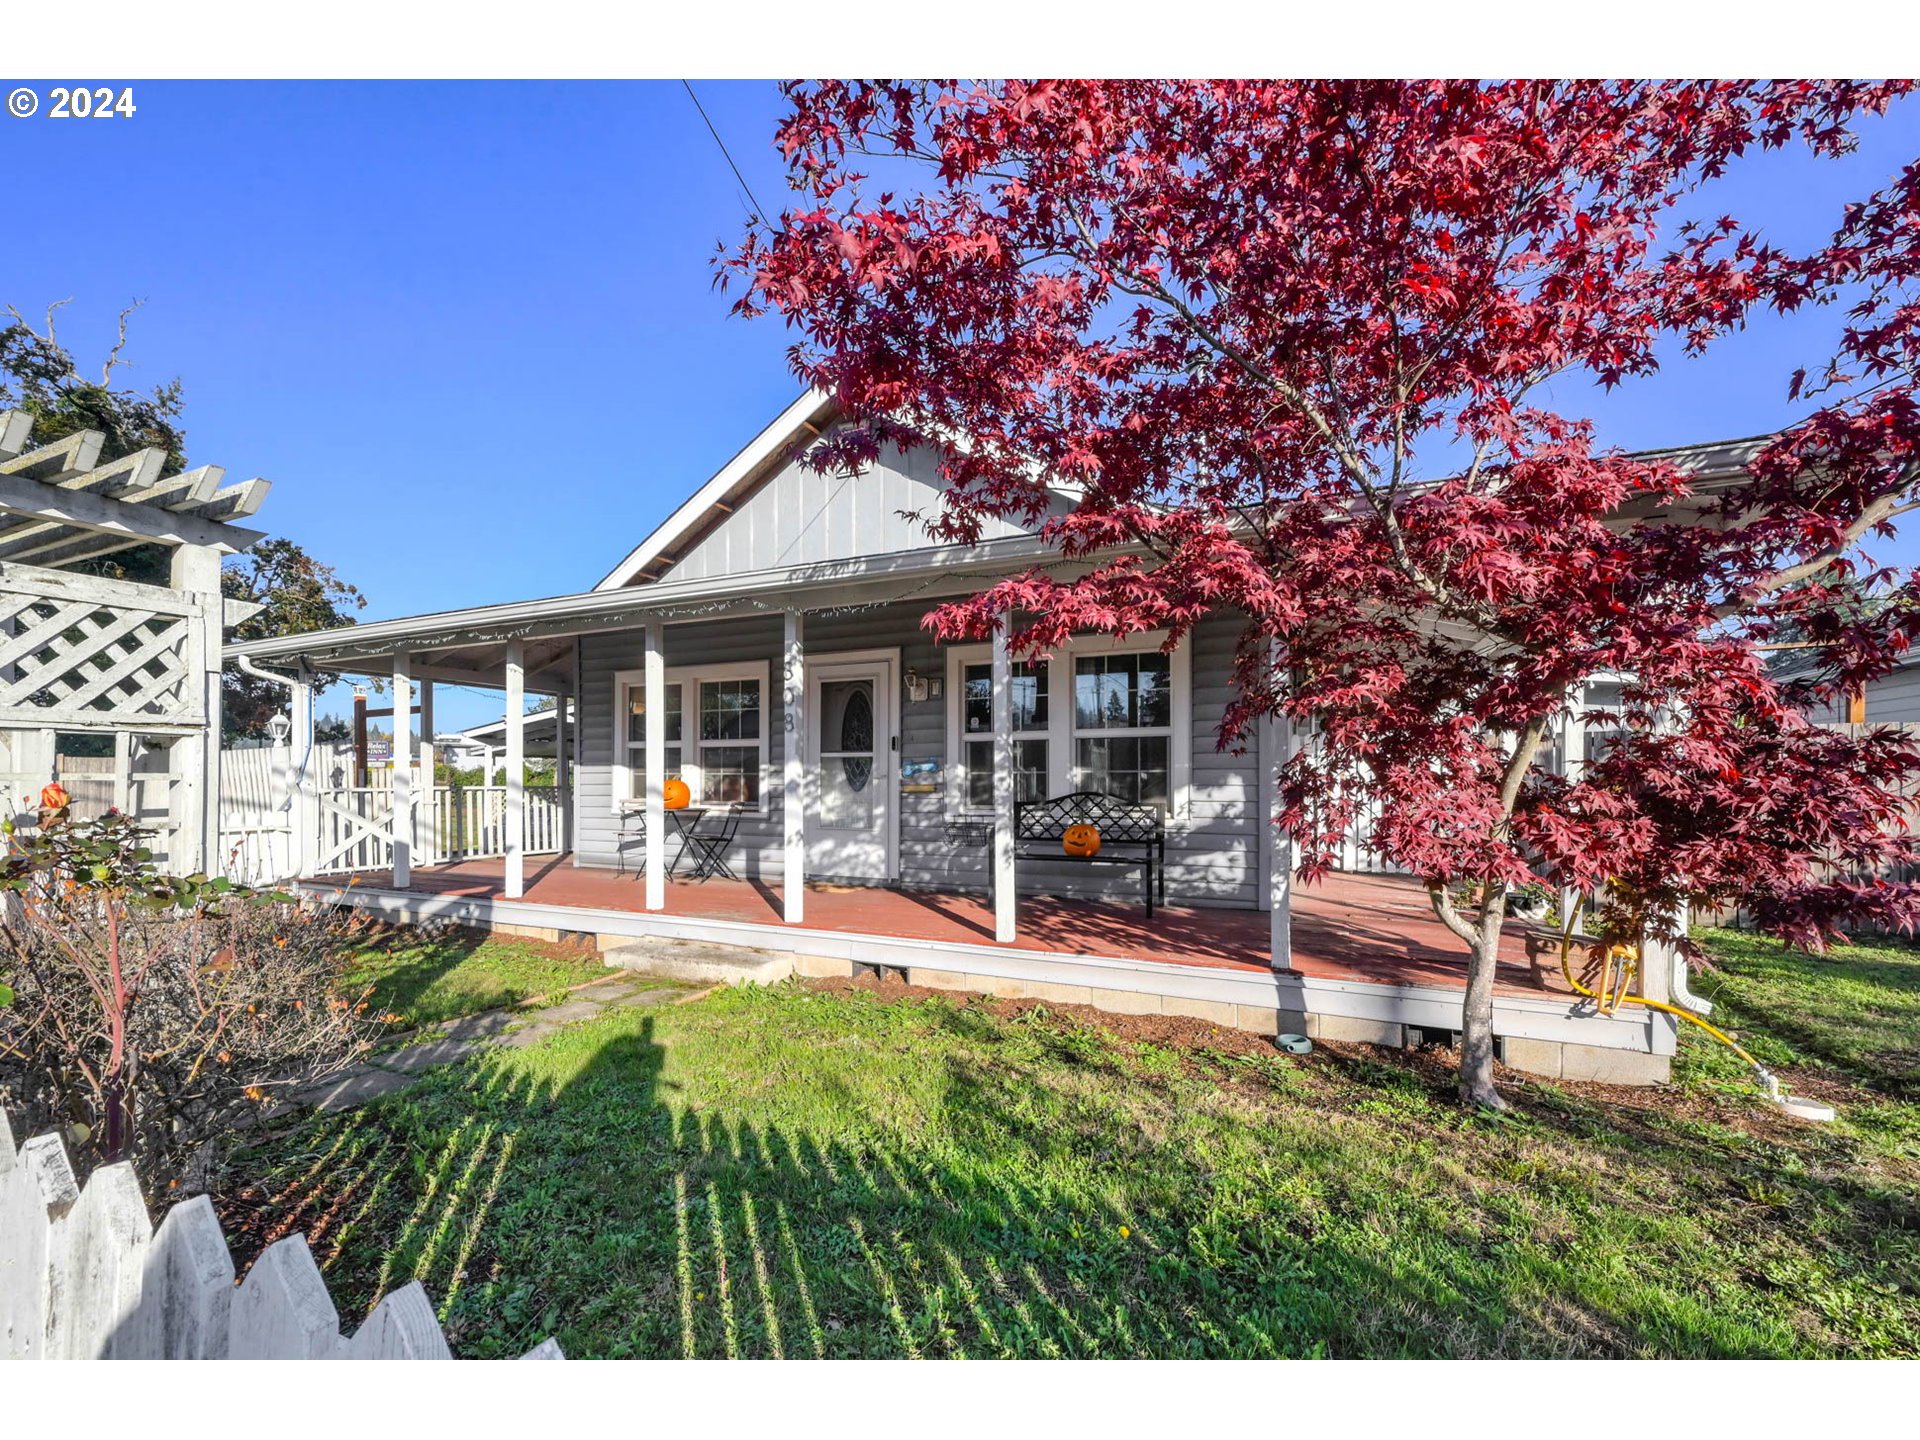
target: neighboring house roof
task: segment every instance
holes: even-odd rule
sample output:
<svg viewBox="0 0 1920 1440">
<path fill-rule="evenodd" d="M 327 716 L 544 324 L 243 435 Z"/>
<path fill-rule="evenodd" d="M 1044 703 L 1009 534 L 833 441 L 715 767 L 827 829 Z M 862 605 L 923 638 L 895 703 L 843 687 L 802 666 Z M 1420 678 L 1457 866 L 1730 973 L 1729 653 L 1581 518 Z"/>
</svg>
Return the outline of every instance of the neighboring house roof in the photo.
<svg viewBox="0 0 1920 1440">
<path fill-rule="evenodd" d="M 437 735 L 434 742 L 437 746 L 460 745 L 475 749 L 499 750 L 505 747 L 506 719 L 504 715 L 500 718 L 456 732 L 443 732 Z M 550 708 L 526 714 L 523 723 L 523 742 L 532 754 L 551 754 L 556 740 L 557 707 Z M 572 700 L 567 701 L 570 720 L 572 715 Z"/>
</svg>

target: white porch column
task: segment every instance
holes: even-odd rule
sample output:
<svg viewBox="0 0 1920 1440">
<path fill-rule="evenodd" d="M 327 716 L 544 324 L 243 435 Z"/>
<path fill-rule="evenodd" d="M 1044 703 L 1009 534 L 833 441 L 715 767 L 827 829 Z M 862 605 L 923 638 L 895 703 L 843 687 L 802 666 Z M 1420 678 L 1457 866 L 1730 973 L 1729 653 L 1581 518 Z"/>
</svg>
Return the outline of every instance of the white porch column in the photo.
<svg viewBox="0 0 1920 1440">
<path fill-rule="evenodd" d="M 1263 875 L 1259 906 L 1270 913 L 1270 963 L 1274 970 L 1291 970 L 1291 887 L 1294 850 L 1291 838 L 1278 824 L 1283 808 L 1279 780 L 1280 770 L 1292 756 L 1292 722 L 1283 715 L 1262 718 L 1259 741 L 1261 789 L 1261 855 Z"/>
<path fill-rule="evenodd" d="M 572 732 L 569 715 L 571 701 L 567 695 L 556 696 L 554 796 L 560 807 L 559 825 L 560 829 L 559 844 L 564 854 L 572 850 L 571 750 Z"/>
<path fill-rule="evenodd" d="M 664 808 L 665 730 L 664 625 L 656 620 L 644 628 L 643 688 L 644 692 L 645 850 L 644 908 L 654 911 L 665 909 L 665 812 Z M 689 723 L 697 723 L 697 715 L 689 715 Z"/>
<path fill-rule="evenodd" d="M 525 885 L 524 798 L 525 763 L 524 748 L 525 673 L 523 641 L 507 641 L 505 659 L 505 731 L 506 769 L 504 835 L 504 897 L 510 899 L 523 897 Z"/>
<path fill-rule="evenodd" d="M 1570 697 L 1568 714 L 1562 727 L 1561 758 L 1562 773 L 1569 783 L 1577 783 L 1584 768 L 1585 735 L 1586 729 L 1584 714 L 1586 687 L 1585 683 L 1574 686 Z M 1571 926 L 1581 907 L 1582 897 L 1578 890 L 1570 886 L 1561 888 L 1560 922 L 1564 929 Z"/>
<path fill-rule="evenodd" d="M 392 674 L 393 689 L 391 762 L 392 824 L 392 883 L 397 890 L 409 887 L 416 842 L 416 818 L 413 800 L 413 772 L 411 655 L 403 652 L 394 655 Z"/>
<path fill-rule="evenodd" d="M 1011 704 L 1012 665 L 1009 643 L 1012 615 L 1006 612 L 993 632 L 991 663 L 991 717 L 993 733 L 993 781 L 994 827 L 992 852 L 995 937 L 998 942 L 1010 942 L 1016 938 L 1016 895 L 1014 817 L 1015 808 L 1014 755 Z"/>
<path fill-rule="evenodd" d="M 577 636 L 573 638 L 571 666 L 573 715 L 569 725 L 570 741 L 577 747 L 579 743 L 579 727 L 584 723 L 585 709 L 583 670 L 583 637 Z M 576 867 L 580 866 L 581 858 L 577 849 L 577 809 L 572 788 L 562 796 L 565 806 L 564 818 L 566 847 L 571 853 L 571 863 Z M 623 715 L 616 714 L 612 723 L 617 727 L 626 723 Z M 614 743 L 619 744 L 624 735 L 616 735 Z"/>
<path fill-rule="evenodd" d="M 801 924 L 804 918 L 805 862 L 805 789 L 807 726 L 804 663 L 804 613 L 794 609 L 784 611 L 783 638 L 783 711 L 784 715 L 783 818 L 783 919 L 790 924 Z"/>
<path fill-rule="evenodd" d="M 421 743 L 418 760 L 418 782 L 415 788 L 416 821 L 414 862 L 417 867 L 429 866 L 438 859 L 438 816 L 435 772 L 437 753 L 434 744 L 434 681 L 422 678 L 418 683 Z"/>
<path fill-rule="evenodd" d="M 317 845 L 318 814 L 314 748 L 314 688 L 303 665 L 290 691 L 290 762 L 292 770 L 289 799 L 290 842 L 289 847 L 289 867 L 292 879 L 305 876 Z"/>
</svg>

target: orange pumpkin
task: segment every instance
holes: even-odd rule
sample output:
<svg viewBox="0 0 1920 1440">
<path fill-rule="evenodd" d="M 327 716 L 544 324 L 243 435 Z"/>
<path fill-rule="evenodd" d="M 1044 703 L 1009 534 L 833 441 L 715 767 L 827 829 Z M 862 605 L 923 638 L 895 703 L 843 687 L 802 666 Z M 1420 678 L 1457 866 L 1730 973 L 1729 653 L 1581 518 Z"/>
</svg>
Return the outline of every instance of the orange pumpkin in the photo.
<svg viewBox="0 0 1920 1440">
<path fill-rule="evenodd" d="M 663 803 L 665 808 L 675 810 L 688 807 L 691 798 L 689 787 L 682 778 L 674 777 L 666 780 L 663 787 Z"/>
<path fill-rule="evenodd" d="M 1078 824 L 1070 826 L 1065 830 L 1062 842 L 1065 853 L 1073 857 L 1089 858 L 1097 854 L 1101 846 L 1101 836 L 1099 830 L 1092 825 Z"/>
</svg>

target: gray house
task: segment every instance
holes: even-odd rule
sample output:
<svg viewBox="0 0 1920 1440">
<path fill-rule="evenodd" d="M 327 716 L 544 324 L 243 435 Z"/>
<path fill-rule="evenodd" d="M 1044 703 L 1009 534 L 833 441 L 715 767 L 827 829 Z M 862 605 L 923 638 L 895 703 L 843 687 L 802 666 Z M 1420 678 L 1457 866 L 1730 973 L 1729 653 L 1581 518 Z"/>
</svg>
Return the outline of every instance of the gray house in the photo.
<svg viewBox="0 0 1920 1440">
<path fill-rule="evenodd" d="M 936 458 L 904 454 L 855 479 L 817 474 L 797 457 L 837 416 L 825 395 L 799 398 L 590 589 L 573 594 L 426 615 L 238 646 L 247 663 L 285 676 L 295 695 L 295 751 L 311 733 L 311 680 L 321 672 L 389 676 L 399 714 L 420 703 L 429 735 L 433 684 L 498 685 L 506 695 L 499 822 L 451 815 L 431 784 L 431 756 L 397 753 L 391 791 L 300 795 L 300 870 L 306 884 L 391 916 L 595 936 L 605 949 L 671 937 L 766 950 L 803 974 L 900 971 L 918 983 L 1193 1016 L 1228 1025 L 1394 1044 L 1456 1029 L 1465 958 L 1408 879 L 1358 870 L 1310 888 L 1294 885 L 1285 839 L 1272 824 L 1275 769 L 1294 741 L 1277 723 L 1235 752 L 1217 747 L 1240 621 L 1222 612 L 1170 647 L 1162 634 L 1078 637 L 1045 658 L 1016 663 L 1001 642 L 942 646 L 923 624 L 930 608 L 1058 555 L 1011 524 L 964 548 L 931 541 L 921 520 L 943 503 Z M 1501 973 L 1495 1020 L 1510 1063 L 1559 1076 L 1649 1080 L 1665 1076 L 1673 1025 L 1658 1014 L 1590 1015 L 1517 933 Z M 1155 866 L 1086 863 L 1033 821 L 1045 800 L 1077 794 L 1101 797 L 1112 857 L 1134 853 L 1116 839 L 1124 816 L 1148 817 Z M 528 692 L 561 697 L 554 787 L 522 785 Z M 1739 446 L 1688 453 L 1706 473 L 1742 462 Z"/>
</svg>

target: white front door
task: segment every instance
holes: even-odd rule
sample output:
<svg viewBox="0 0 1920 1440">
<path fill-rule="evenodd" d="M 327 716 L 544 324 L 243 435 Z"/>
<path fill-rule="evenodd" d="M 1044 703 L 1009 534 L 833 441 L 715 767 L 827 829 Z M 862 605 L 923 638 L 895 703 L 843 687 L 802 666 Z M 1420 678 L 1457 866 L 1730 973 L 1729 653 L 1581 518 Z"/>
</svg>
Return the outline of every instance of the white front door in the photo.
<svg viewBox="0 0 1920 1440">
<path fill-rule="evenodd" d="M 887 881 L 895 876 L 893 837 L 897 741 L 895 663 L 891 658 L 847 660 L 827 658 L 808 664 L 809 767 L 806 820 L 808 877 Z"/>
</svg>

